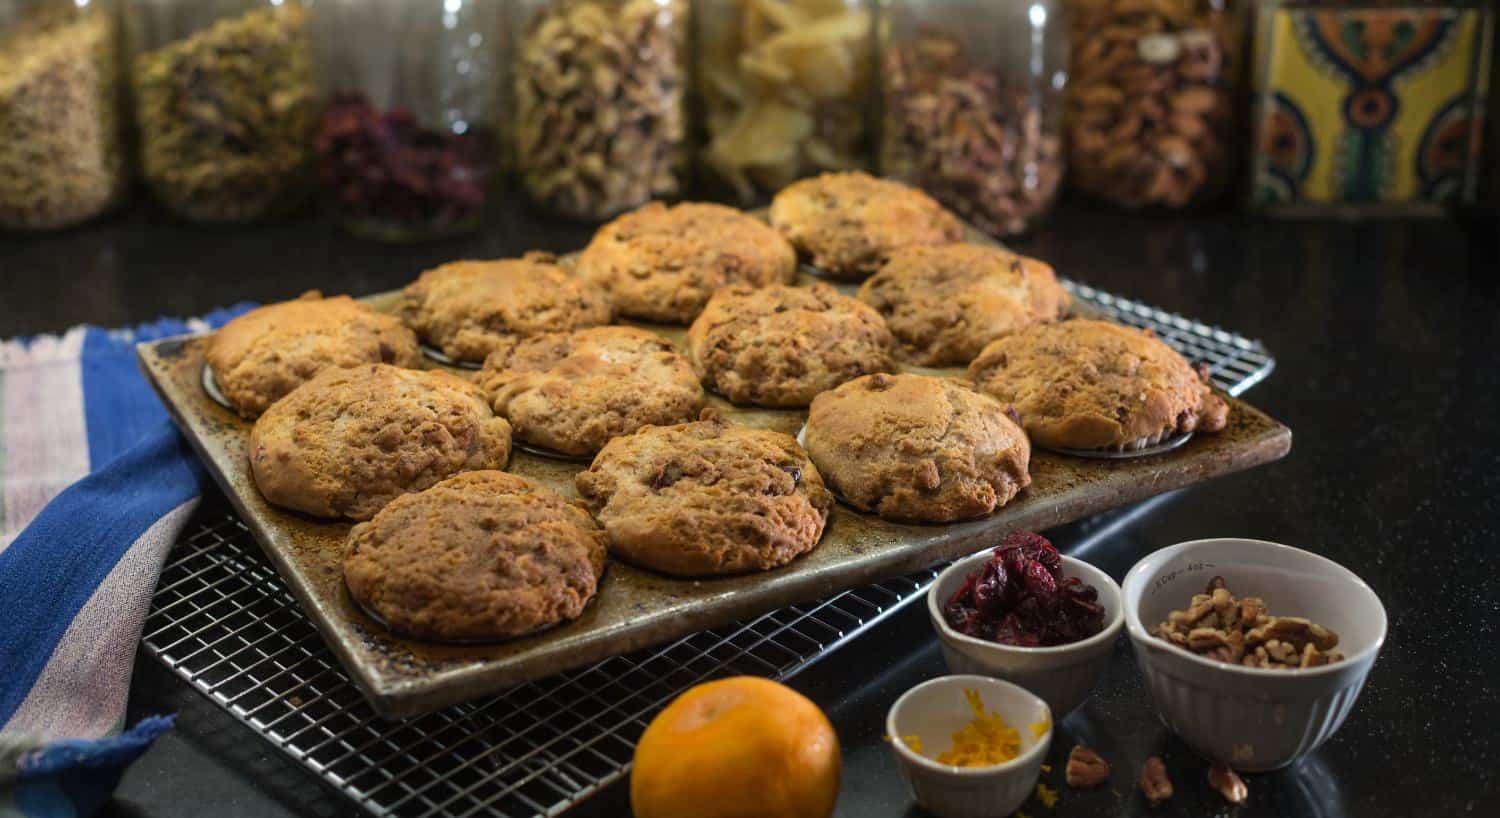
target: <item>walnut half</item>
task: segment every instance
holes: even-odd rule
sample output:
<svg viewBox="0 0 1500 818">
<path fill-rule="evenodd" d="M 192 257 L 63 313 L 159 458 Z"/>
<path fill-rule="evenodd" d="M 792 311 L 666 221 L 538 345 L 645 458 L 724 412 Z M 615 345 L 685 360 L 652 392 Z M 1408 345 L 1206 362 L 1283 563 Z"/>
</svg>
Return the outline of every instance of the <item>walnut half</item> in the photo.
<svg viewBox="0 0 1500 818">
<path fill-rule="evenodd" d="M 1231 768 L 1221 763 L 1214 763 L 1208 771 L 1208 781 L 1211 787 L 1222 795 L 1227 802 L 1234 804 L 1241 804 L 1248 798 L 1248 789 L 1245 783 Z"/>
<path fill-rule="evenodd" d="M 1143 764 L 1139 783 L 1142 791 L 1149 803 L 1153 806 L 1171 798 L 1175 792 L 1171 782 L 1167 775 L 1165 765 L 1159 757 L 1151 756 Z"/>
<path fill-rule="evenodd" d="M 1068 786 L 1077 789 L 1083 789 L 1095 787 L 1107 781 L 1109 777 L 1110 766 L 1097 752 L 1083 745 L 1076 745 L 1070 753 L 1065 771 L 1065 779 Z"/>
</svg>

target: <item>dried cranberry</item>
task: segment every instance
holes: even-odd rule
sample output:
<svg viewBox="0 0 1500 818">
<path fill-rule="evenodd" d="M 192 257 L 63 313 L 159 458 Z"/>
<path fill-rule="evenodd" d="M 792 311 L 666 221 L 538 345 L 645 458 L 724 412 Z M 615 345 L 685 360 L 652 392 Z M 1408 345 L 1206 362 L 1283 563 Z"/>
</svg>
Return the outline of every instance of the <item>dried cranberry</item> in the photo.
<svg viewBox="0 0 1500 818">
<path fill-rule="evenodd" d="M 1039 561 L 1058 579 L 1061 575 L 1061 556 L 1054 546 L 1045 538 L 1030 532 L 1013 532 L 1007 536 L 996 550 L 996 554 L 1012 552 L 1011 560 Z"/>
<path fill-rule="evenodd" d="M 944 618 L 959 632 L 1011 645 L 1028 646 L 1065 644 L 1090 637 L 1103 629 L 1103 612 L 1096 589 L 1076 577 L 1062 577 L 1060 554 L 1045 538 L 1025 531 L 1008 535 L 979 569 L 971 573 L 944 605 Z"/>
<path fill-rule="evenodd" d="M 1057 585 L 1056 580 L 1046 566 L 1038 561 L 1031 561 L 1027 563 L 1024 578 L 1026 592 L 1046 605 L 1052 603 L 1057 595 Z"/>
<path fill-rule="evenodd" d="M 484 202 L 489 166 L 487 140 L 472 131 L 463 133 L 423 128 L 411 112 L 397 107 L 380 113 L 361 94 L 335 94 L 325 112 L 316 144 L 321 159 L 321 178 L 331 197 L 351 219 L 409 229 L 439 231 L 463 224 L 475 215 Z"/>
</svg>

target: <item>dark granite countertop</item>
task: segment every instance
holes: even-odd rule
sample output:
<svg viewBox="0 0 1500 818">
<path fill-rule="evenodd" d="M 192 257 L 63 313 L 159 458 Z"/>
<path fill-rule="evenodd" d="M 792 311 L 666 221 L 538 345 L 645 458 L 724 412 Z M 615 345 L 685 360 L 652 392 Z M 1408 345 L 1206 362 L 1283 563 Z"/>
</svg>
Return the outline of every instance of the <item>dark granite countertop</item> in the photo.
<svg viewBox="0 0 1500 818">
<path fill-rule="evenodd" d="M 1295 430 L 1294 450 L 1283 462 L 1180 492 L 1080 554 L 1118 578 L 1144 553 L 1181 540 L 1228 535 L 1271 539 L 1319 551 L 1363 576 L 1382 597 L 1390 617 L 1390 637 L 1355 711 L 1335 738 L 1294 769 L 1249 777 L 1249 805 L 1230 811 L 1205 786 L 1203 765 L 1157 721 L 1125 641 L 1091 702 L 1060 725 L 1052 754 L 1055 767 L 1080 737 L 1132 772 L 1148 754 L 1164 755 L 1177 783 L 1178 798 L 1152 811 L 1125 785 L 1080 795 L 1065 790 L 1058 808 L 1028 807 L 1029 815 L 1447 816 L 1500 814 L 1500 649 L 1500 544 L 1500 297 L 1494 234 L 1446 222 L 1261 222 L 1235 216 L 1175 218 L 1065 206 L 1037 236 L 1016 245 L 1075 279 L 1262 339 L 1278 358 L 1277 371 L 1247 397 Z M 427 245 L 386 247 L 346 237 L 314 219 L 239 229 L 204 229 L 173 224 L 143 208 L 80 230 L 37 238 L 0 237 L 0 336 L 59 329 L 80 320 L 111 325 L 203 310 L 242 299 L 276 301 L 310 288 L 359 294 L 400 286 L 424 267 L 457 257 L 578 247 L 590 231 L 501 212 L 480 235 Z M 146 658 L 138 658 L 130 716 L 178 710 L 180 725 L 128 773 L 107 815 L 199 816 L 211 805 L 214 815 L 355 815 L 352 806 Z M 840 816 L 916 816 L 881 738 L 886 707 L 907 687 L 944 672 L 923 608 L 913 605 L 793 681 L 829 712 L 845 748 Z M 628 815 L 623 786 L 616 785 L 569 815 Z M 1064 548 L 1081 533 L 1072 527 L 1053 533 Z"/>
</svg>

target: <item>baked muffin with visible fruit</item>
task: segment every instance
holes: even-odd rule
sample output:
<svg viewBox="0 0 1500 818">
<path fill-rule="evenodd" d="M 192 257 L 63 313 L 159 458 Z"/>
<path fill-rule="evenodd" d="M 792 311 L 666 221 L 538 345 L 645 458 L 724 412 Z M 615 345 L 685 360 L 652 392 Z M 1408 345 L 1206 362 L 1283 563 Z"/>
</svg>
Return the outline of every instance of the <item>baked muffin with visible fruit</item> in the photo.
<svg viewBox="0 0 1500 818">
<path fill-rule="evenodd" d="M 771 569 L 787 563 L 818 545 L 833 501 L 818 472 L 796 441 L 786 434 L 732 424 L 708 411 L 702 420 L 674 426 L 651 426 L 611 441 L 576 479 L 577 489 L 607 533 L 611 552 L 633 563 L 673 576 L 703 576 Z"/>
<path fill-rule="evenodd" d="M 837 292 L 832 286 L 819 282 L 811 287 L 774 286 L 757 289 L 739 285 L 718 291 L 688 331 L 687 348 L 693 366 L 705 385 L 735 404 L 774 407 L 805 407 L 815 395 L 863 374 L 891 371 L 895 365 L 890 353 L 891 336 L 882 318 L 869 306 Z"/>
<path fill-rule="evenodd" d="M 445 371 L 423 371 L 376 364 L 325 370 L 271 406 L 254 424 L 247 442 L 252 474 L 261 493 L 271 504 L 317 516 L 367 520 L 396 496 L 422 490 L 458 472 L 505 467 L 510 451 L 510 425 L 494 414 L 480 389 L 461 378 Z"/>
<path fill-rule="evenodd" d="M 773 198 L 769 213 L 770 221 L 815 268 L 834 278 L 862 279 L 878 271 L 895 251 L 905 247 L 951 243 L 963 238 L 963 227 L 957 218 L 920 189 L 859 172 L 838 172 L 807 178 L 786 187 Z"/>
<path fill-rule="evenodd" d="M 669 206 L 654 201 L 612 220 L 598 231 L 578 259 L 578 275 L 607 292 L 617 312 L 623 316 L 661 323 L 686 324 L 696 318 L 716 289 L 733 284 L 763 286 L 795 280 L 797 255 L 789 243 L 765 223 L 728 206 L 691 202 Z"/>
<path fill-rule="evenodd" d="M 906 363 L 925 366 L 967 365 L 989 342 L 1033 324 L 1056 321 L 1066 313 L 1070 301 L 1049 264 L 988 245 L 957 243 L 943 245 L 910 247 L 895 252 L 881 270 L 862 284 L 858 298 L 876 309 L 884 317 L 894 337 L 896 356 Z"/>
<path fill-rule="evenodd" d="M 983 516 L 1005 505 L 1029 484 L 1030 447 L 1025 434 L 999 403 L 956 380 L 912 374 L 875 374 L 851 381 L 813 400 L 802 439 L 807 451 L 832 490 L 852 506 L 896 521 L 945 522 Z"/>
<path fill-rule="evenodd" d="M 450 641 L 494 640 L 519 636 L 578 617 L 596 593 L 607 560 L 604 533 L 580 505 L 521 477 L 494 470 L 480 470 L 452 476 L 420 492 L 400 496 L 350 531 L 343 560 L 343 576 L 353 599 L 393 631 L 423 639 Z"/>
<path fill-rule="evenodd" d="M 1047 448 L 1125 451 L 1151 446 L 1179 433 L 1220 431 L 1226 425 L 1229 405 L 1208 386 L 1206 372 L 1195 370 L 1180 354 L 1148 332 L 1096 320 L 1075 319 L 1056 324 L 1035 326 L 990 343 L 972 363 L 967 373 L 980 389 L 1016 411 L 1033 442 Z"/>
<path fill-rule="evenodd" d="M 397 311 L 404 322 L 415 330 L 420 339 L 457 362 L 479 363 L 506 339 L 608 324 L 613 316 L 606 293 L 578 278 L 549 253 L 531 252 L 518 259 L 452 262 L 426 271 L 402 291 Z"/>
<path fill-rule="evenodd" d="M 488 396 L 496 413 L 509 419 L 516 439 L 569 455 L 588 455 L 598 451 L 612 438 L 648 425 L 666 425 L 695 419 L 705 396 L 691 365 L 665 338 L 639 328 L 610 326 L 506 340 L 487 359 L 476 381 Z"/>
<path fill-rule="evenodd" d="M 415 335 L 394 316 L 378 312 L 346 295 L 326 298 L 312 290 L 297 299 L 259 307 L 229 321 L 210 337 L 206 352 L 207 363 L 221 394 L 245 418 L 254 419 L 276 401 L 326 368 L 354 366 L 367 363 L 384 363 L 407 367 L 419 365 L 421 356 Z"/>
</svg>

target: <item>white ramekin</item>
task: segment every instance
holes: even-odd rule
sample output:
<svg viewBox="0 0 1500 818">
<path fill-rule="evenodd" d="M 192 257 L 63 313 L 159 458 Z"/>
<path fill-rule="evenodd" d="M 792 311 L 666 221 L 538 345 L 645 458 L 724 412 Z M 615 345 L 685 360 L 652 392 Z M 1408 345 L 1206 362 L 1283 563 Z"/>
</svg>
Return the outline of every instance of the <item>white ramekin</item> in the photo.
<svg viewBox="0 0 1500 818">
<path fill-rule="evenodd" d="M 1255 772 L 1282 768 L 1315 749 L 1335 733 L 1352 709 L 1388 631 L 1386 613 L 1376 594 L 1358 576 L 1324 557 L 1289 546 L 1258 540 L 1223 538 L 1186 542 L 1157 551 L 1141 560 L 1128 573 L 1123 584 L 1127 631 L 1156 708 L 1165 725 L 1202 755 L 1244 771 Z M 1153 636 L 1150 631 L 1174 610 L 1183 610 L 1215 575 L 1223 577 L 1232 594 L 1263 597 L 1271 615 L 1305 617 L 1338 633 L 1344 661 L 1315 668 L 1291 670 L 1250 668 L 1201 657 Z"/>
<path fill-rule="evenodd" d="M 1062 555 L 1064 577 L 1075 576 L 1098 589 L 1098 602 L 1105 610 L 1105 627 L 1100 633 L 1082 641 L 1062 646 L 1033 648 L 1004 645 L 959 633 L 948 625 L 943 615 L 943 607 L 971 573 L 980 568 L 992 555 L 992 550 L 985 550 L 955 562 L 939 575 L 928 592 L 928 609 L 948 669 L 953 673 L 966 673 L 996 677 L 1016 683 L 1045 700 L 1058 719 L 1064 718 L 1086 699 L 1109 664 L 1114 644 L 1124 624 L 1123 607 L 1120 586 L 1104 572 L 1081 560 Z"/>
<path fill-rule="evenodd" d="M 903 776 L 918 804 L 938 818 L 990 818 L 1012 814 L 1033 792 L 1052 737 L 1051 714 L 1044 701 L 1016 685 L 986 676 L 952 675 L 929 680 L 910 689 L 893 704 L 886 719 L 886 732 Z M 977 689 L 987 712 L 996 712 L 1020 734 L 1021 750 L 1017 758 L 1001 764 L 967 769 L 942 764 L 907 747 L 901 737 L 919 736 L 925 753 L 937 755 L 951 746 L 951 736 L 975 718 L 963 690 Z M 1033 735 L 1030 726 L 1046 718 L 1049 728 L 1040 738 Z"/>
</svg>

